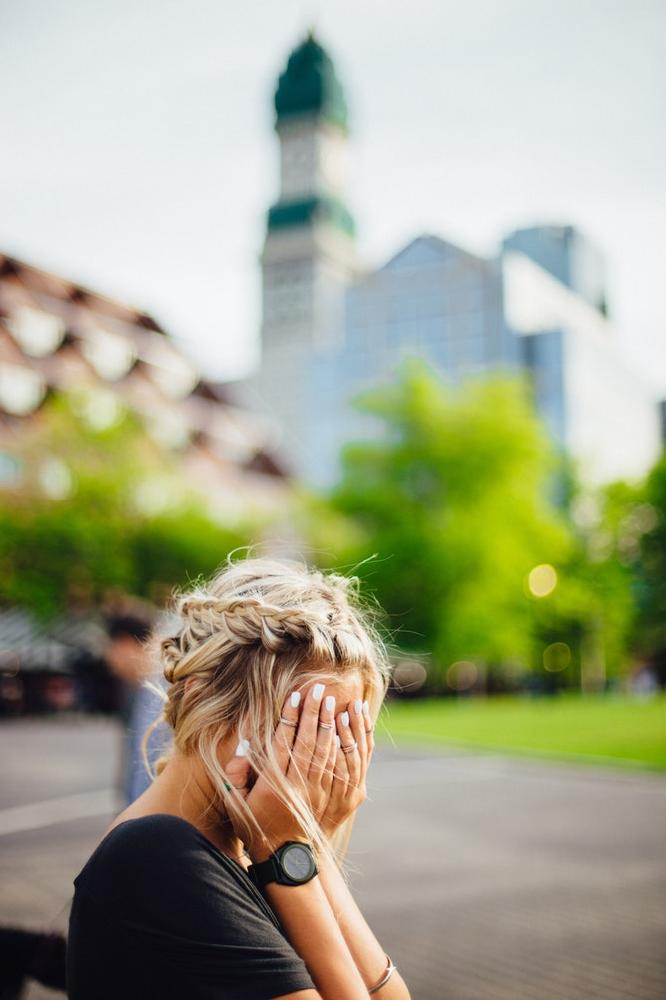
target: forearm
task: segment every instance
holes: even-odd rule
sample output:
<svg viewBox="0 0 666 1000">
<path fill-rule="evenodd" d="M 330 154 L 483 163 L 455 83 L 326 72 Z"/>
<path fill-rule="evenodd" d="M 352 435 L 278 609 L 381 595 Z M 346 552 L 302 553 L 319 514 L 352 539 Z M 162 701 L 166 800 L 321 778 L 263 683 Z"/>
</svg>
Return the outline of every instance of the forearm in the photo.
<svg viewBox="0 0 666 1000">
<path fill-rule="evenodd" d="M 334 915 L 319 874 L 303 885 L 287 886 L 273 882 L 266 885 L 263 892 L 277 915 L 292 946 L 304 961 L 323 1000 L 366 1000 L 368 994 L 366 986 Z"/>
<path fill-rule="evenodd" d="M 319 877 L 330 906 L 347 945 L 367 989 L 376 984 L 381 978 L 386 968 L 386 953 L 371 930 L 345 882 L 336 864 L 323 856 L 318 855 Z M 410 1000 L 410 994 L 404 981 L 396 968 L 388 981 L 376 994 L 378 1000 Z"/>
</svg>

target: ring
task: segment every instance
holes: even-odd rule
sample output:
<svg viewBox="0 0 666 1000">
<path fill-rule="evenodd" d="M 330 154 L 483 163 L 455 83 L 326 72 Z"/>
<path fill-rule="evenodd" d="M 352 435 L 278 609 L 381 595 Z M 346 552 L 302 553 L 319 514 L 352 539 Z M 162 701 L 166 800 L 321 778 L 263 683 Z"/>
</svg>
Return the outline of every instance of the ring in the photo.
<svg viewBox="0 0 666 1000">
<path fill-rule="evenodd" d="M 345 746 L 341 746 L 340 749 L 342 749 L 344 753 L 349 753 L 356 749 L 357 745 L 356 741 L 354 741 L 354 743 L 350 745 Z"/>
<path fill-rule="evenodd" d="M 374 727 L 372 725 L 370 728 L 366 728 L 365 730 L 366 734 L 369 734 L 373 732 Z"/>
<path fill-rule="evenodd" d="M 280 722 L 284 723 L 284 724 L 293 728 L 298 728 L 298 723 L 293 722 L 281 716 L 280 717 Z"/>
<path fill-rule="evenodd" d="M 334 723 L 320 722 L 318 724 L 318 728 L 330 729 L 334 728 Z"/>
</svg>

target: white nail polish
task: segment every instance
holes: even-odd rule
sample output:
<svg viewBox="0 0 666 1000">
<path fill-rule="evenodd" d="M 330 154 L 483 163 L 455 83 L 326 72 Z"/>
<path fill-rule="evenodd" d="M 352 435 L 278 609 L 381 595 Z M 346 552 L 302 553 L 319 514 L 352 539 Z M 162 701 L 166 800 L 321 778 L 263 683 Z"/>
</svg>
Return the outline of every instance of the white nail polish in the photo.
<svg viewBox="0 0 666 1000">
<path fill-rule="evenodd" d="M 325 698 L 325 707 L 329 712 L 334 710 L 335 706 L 335 696 L 330 695 Z"/>
<path fill-rule="evenodd" d="M 247 755 L 247 749 L 249 746 L 249 740 L 242 738 L 238 744 L 235 752 L 235 756 L 243 757 Z"/>
<path fill-rule="evenodd" d="M 296 691 L 291 694 L 290 701 L 291 707 L 295 708 L 299 705 L 301 698 L 301 691 Z"/>
<path fill-rule="evenodd" d="M 343 726 L 347 727 L 349 724 L 349 713 L 346 711 L 341 714 L 341 721 Z"/>
<path fill-rule="evenodd" d="M 317 683 L 312 690 L 312 696 L 315 701 L 321 701 L 325 689 L 325 685 L 321 683 Z"/>
<path fill-rule="evenodd" d="M 362 710 L 362 700 L 357 698 L 354 702 L 354 711 L 356 715 L 360 715 Z"/>
<path fill-rule="evenodd" d="M 336 734 L 335 738 L 336 740 L 336 745 L 338 749 L 339 749 L 341 745 L 341 741 L 339 735 Z"/>
<path fill-rule="evenodd" d="M 363 712 L 366 718 L 369 718 L 369 703 L 366 699 L 366 701 L 364 701 L 362 706 Z"/>
</svg>

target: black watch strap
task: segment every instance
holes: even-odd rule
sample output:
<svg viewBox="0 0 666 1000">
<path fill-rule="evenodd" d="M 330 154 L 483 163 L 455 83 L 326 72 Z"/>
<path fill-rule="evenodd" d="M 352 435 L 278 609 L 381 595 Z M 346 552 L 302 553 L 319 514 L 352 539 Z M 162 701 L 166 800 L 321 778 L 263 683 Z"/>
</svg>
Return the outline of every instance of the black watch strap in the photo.
<svg viewBox="0 0 666 1000">
<path fill-rule="evenodd" d="M 308 843 L 300 841 L 288 841 L 281 845 L 268 859 L 248 866 L 247 873 L 257 887 L 261 889 L 270 882 L 286 885 L 301 885 L 313 878 L 318 872 L 315 856 L 312 846 Z"/>
</svg>

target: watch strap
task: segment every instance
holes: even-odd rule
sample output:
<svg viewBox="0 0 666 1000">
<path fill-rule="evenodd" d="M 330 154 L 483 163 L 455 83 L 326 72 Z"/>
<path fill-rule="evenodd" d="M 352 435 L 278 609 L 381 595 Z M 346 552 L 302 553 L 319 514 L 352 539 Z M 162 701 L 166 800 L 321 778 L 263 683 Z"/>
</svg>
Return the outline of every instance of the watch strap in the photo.
<svg viewBox="0 0 666 1000">
<path fill-rule="evenodd" d="M 279 873 L 276 869 L 274 854 L 267 859 L 260 862 L 251 864 L 248 869 L 248 874 L 258 888 L 262 888 L 271 881 L 278 881 Z"/>
</svg>

